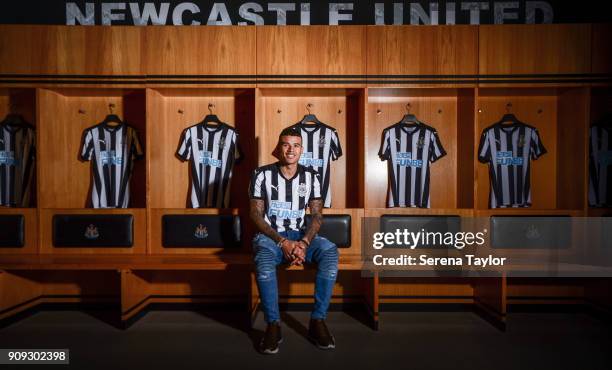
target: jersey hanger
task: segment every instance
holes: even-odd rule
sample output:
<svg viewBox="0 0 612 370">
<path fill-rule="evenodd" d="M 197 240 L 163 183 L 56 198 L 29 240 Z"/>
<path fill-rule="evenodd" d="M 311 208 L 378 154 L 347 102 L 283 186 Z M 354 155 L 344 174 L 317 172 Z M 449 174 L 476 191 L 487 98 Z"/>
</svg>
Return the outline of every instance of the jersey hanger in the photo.
<svg viewBox="0 0 612 370">
<path fill-rule="evenodd" d="M 403 116 L 399 123 L 405 125 L 416 125 L 420 124 L 420 122 L 415 115 L 410 113 L 411 107 L 411 103 L 407 103 L 406 108 L 407 113 Z"/>
<path fill-rule="evenodd" d="M 9 113 L 0 124 L 15 127 L 20 126 L 18 127 L 24 126 L 26 125 L 26 121 L 24 119 L 22 115 L 19 114 Z"/>
<path fill-rule="evenodd" d="M 113 109 L 115 106 L 112 102 L 109 106 L 110 114 L 107 115 L 104 119 L 102 123 L 107 126 L 112 127 L 118 126 L 123 124 L 123 122 L 117 115 L 113 113 Z"/>
<path fill-rule="evenodd" d="M 512 102 L 511 104 L 510 102 L 506 104 L 506 107 L 507 113 L 503 115 L 501 119 L 498 123 L 500 125 L 514 126 L 515 125 L 521 124 L 521 123 L 516 117 L 512 112 L 511 114 Z"/>
<path fill-rule="evenodd" d="M 316 125 L 320 125 L 322 122 L 318 120 L 317 116 L 311 113 L 311 109 L 314 105 L 312 103 L 308 103 L 306 106 L 306 110 L 308 111 L 308 114 L 304 115 L 300 122 L 300 124 L 305 125 L 309 123 L 313 123 Z"/>
</svg>

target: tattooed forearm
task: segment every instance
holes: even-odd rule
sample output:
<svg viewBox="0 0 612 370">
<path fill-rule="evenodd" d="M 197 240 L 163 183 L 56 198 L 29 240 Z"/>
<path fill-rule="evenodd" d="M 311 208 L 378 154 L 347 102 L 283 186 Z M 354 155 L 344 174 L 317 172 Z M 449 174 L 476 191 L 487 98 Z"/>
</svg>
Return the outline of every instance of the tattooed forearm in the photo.
<svg viewBox="0 0 612 370">
<path fill-rule="evenodd" d="M 309 206 L 311 213 L 312 218 L 304 236 L 304 237 L 309 243 L 313 239 L 318 232 L 322 223 L 322 214 L 323 202 L 319 199 L 309 201 Z"/>
<path fill-rule="evenodd" d="M 259 231 L 273 240 L 278 243 L 279 241 L 283 239 L 264 219 L 265 205 L 263 200 L 255 199 L 250 199 L 250 217 L 253 222 L 256 226 Z"/>
</svg>

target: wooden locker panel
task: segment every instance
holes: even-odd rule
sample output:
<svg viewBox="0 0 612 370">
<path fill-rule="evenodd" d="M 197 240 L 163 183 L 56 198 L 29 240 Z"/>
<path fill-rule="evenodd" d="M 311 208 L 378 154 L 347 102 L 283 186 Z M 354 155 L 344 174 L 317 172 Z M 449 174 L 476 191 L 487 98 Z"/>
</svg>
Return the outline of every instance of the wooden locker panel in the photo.
<svg viewBox="0 0 612 370">
<path fill-rule="evenodd" d="M 419 120 L 436 129 L 442 145 L 448 154 L 430 165 L 430 199 L 432 208 L 457 208 L 457 181 L 458 169 L 457 154 L 458 106 L 458 89 L 419 89 L 369 88 L 368 93 L 368 100 L 366 135 L 366 193 L 365 207 L 370 208 L 385 208 L 387 204 L 388 182 L 388 161 L 381 161 L 378 155 L 381 144 L 383 130 L 388 127 L 400 121 L 407 112 L 407 104 L 410 104 L 410 112 L 415 115 Z"/>
<path fill-rule="evenodd" d="M 154 27 L 146 27 L 143 54 L 144 69 L 148 75 L 254 75 L 256 71 L 255 63 L 256 27 L 199 27 L 187 26 L 183 27 L 171 26 L 156 26 Z"/>
<path fill-rule="evenodd" d="M 558 180 L 557 173 L 558 155 L 557 151 L 558 120 L 558 92 L 555 88 L 512 89 L 496 88 L 486 89 L 480 88 L 478 96 L 478 102 L 477 125 L 475 135 L 475 147 L 476 155 L 474 159 L 476 165 L 476 194 L 475 205 L 477 209 L 488 209 L 488 201 L 490 187 L 489 170 L 488 165 L 478 162 L 477 153 L 481 135 L 484 129 L 499 121 L 504 114 L 508 112 L 507 104 L 512 103 L 510 110 L 520 121 L 537 128 L 542 142 L 548 152 L 536 160 L 531 160 L 531 192 L 532 204 L 531 209 L 557 209 L 557 190 Z"/>
<path fill-rule="evenodd" d="M 477 26 L 461 25 L 451 26 L 367 26 L 367 75 L 447 75 L 476 74 L 478 62 L 478 30 Z"/>
<path fill-rule="evenodd" d="M 91 162 L 80 160 L 83 130 L 101 122 L 110 111 L 109 104 L 115 104 L 113 111 L 138 131 L 138 136 L 145 152 L 146 148 L 145 112 L 144 90 L 100 89 L 63 89 L 55 90 L 39 89 L 37 97 L 40 101 L 38 114 L 39 128 L 38 158 L 39 164 L 39 204 L 41 208 L 82 208 L 90 206 L 91 172 Z M 146 206 L 145 160 L 137 160 L 134 164 L 130 188 L 131 192 L 131 207 L 142 208 Z"/>
<path fill-rule="evenodd" d="M 359 126 L 363 124 L 360 118 L 358 102 L 364 90 L 342 89 L 295 89 L 276 88 L 272 89 L 259 89 L 259 97 L 256 104 L 258 108 L 256 125 L 257 133 L 256 144 L 258 148 L 258 166 L 276 162 L 277 160 L 272 154 L 277 144 L 279 135 L 282 130 L 300 121 L 304 115 L 308 113 L 306 109 L 307 104 L 313 104 L 311 111 L 322 122 L 337 129 L 342 149 L 343 155 L 335 161 L 331 161 L 331 167 L 330 187 L 332 194 L 332 208 L 342 208 L 357 207 L 359 203 L 358 184 L 360 180 L 358 173 L 359 166 L 363 166 L 363 161 L 359 156 L 348 158 L 353 153 L 358 153 L 357 148 L 361 143 L 358 136 Z"/>
<path fill-rule="evenodd" d="M 0 73 L 72 75 L 142 75 L 140 58 L 141 50 L 141 34 L 142 28 L 136 27 L 76 26 L 30 26 L 26 27 L 12 26 L 2 26 L 0 34 Z"/>
<path fill-rule="evenodd" d="M 557 25 L 539 25 L 481 25 L 479 31 L 479 71 L 480 75 L 502 74 L 506 75 L 521 74 L 568 74 L 591 73 L 590 55 L 591 51 L 591 26 L 587 24 Z"/>
<path fill-rule="evenodd" d="M 47 73 L 49 69 L 48 62 L 46 57 L 49 43 L 49 32 L 50 26 L 37 26 L 31 25 L 26 27 L 18 25 L 0 25 L 0 74 L 34 74 Z"/>
<path fill-rule="evenodd" d="M 366 32 L 364 26 L 310 26 L 306 27 L 298 26 L 259 26 L 257 30 L 257 75 L 364 75 L 366 70 Z"/>
<path fill-rule="evenodd" d="M 245 187 L 256 164 L 255 147 L 251 144 L 254 137 L 254 90 L 250 89 L 149 89 L 147 98 L 148 106 L 147 110 L 149 130 L 149 145 L 154 149 L 149 154 L 150 188 L 150 204 L 152 208 L 181 208 L 190 207 L 190 178 L 189 161 L 183 162 L 176 155 L 182 132 L 186 128 L 199 123 L 209 113 L 208 104 L 214 104 L 213 112 L 224 122 L 236 128 L 239 136 L 239 142 L 244 158 L 234 166 L 230 192 L 230 204 L 237 206 L 248 206 L 247 192 Z"/>
<path fill-rule="evenodd" d="M 592 27 L 592 73 L 612 73 L 612 48 L 610 48 L 610 41 L 612 38 L 612 25 L 608 24 L 594 24 Z"/>
</svg>

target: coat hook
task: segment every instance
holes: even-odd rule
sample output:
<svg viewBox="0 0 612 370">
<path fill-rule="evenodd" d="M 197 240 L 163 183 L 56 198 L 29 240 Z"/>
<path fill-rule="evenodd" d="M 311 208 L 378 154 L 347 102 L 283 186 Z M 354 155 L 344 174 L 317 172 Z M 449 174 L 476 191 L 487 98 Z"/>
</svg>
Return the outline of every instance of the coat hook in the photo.
<svg viewBox="0 0 612 370">
<path fill-rule="evenodd" d="M 379 115 L 383 112 L 382 111 L 381 109 L 377 109 L 376 112 L 377 115 Z"/>
<path fill-rule="evenodd" d="M 541 108 L 540 107 L 537 111 L 538 115 L 539 114 L 543 113 L 543 109 Z"/>
<path fill-rule="evenodd" d="M 483 111 L 480 107 L 478 110 L 478 113 L 482 113 Z"/>
<path fill-rule="evenodd" d="M 78 108 L 78 113 L 81 114 L 85 114 L 86 112 L 84 109 L 80 108 L 79 110 Z"/>
<path fill-rule="evenodd" d="M 115 104 L 113 103 L 109 103 L 109 110 L 112 115 L 113 113 L 113 108 L 115 108 Z"/>
<path fill-rule="evenodd" d="M 339 109 L 338 112 L 338 114 L 341 114 L 342 113 L 342 109 Z"/>
<path fill-rule="evenodd" d="M 506 110 L 509 114 L 512 108 L 512 103 L 510 102 L 509 101 L 506 105 Z"/>
<path fill-rule="evenodd" d="M 411 103 L 407 103 L 406 105 L 406 109 L 407 113 L 410 113 L 411 107 L 412 109 Z"/>
<path fill-rule="evenodd" d="M 277 109 L 277 113 L 279 114 L 283 111 L 281 109 Z"/>
<path fill-rule="evenodd" d="M 179 114 L 183 114 L 185 112 L 183 110 L 179 108 L 178 111 Z"/>
<path fill-rule="evenodd" d="M 442 109 L 438 109 L 437 113 L 438 111 L 438 114 L 440 114 L 444 111 Z"/>
<path fill-rule="evenodd" d="M 311 109 L 313 106 L 313 104 L 312 103 L 308 103 L 306 106 L 306 110 L 308 111 L 308 114 L 311 114 Z"/>
<path fill-rule="evenodd" d="M 211 115 L 212 113 L 213 115 L 213 108 L 215 108 L 215 104 L 211 103 L 208 104 L 208 109 Z"/>
</svg>

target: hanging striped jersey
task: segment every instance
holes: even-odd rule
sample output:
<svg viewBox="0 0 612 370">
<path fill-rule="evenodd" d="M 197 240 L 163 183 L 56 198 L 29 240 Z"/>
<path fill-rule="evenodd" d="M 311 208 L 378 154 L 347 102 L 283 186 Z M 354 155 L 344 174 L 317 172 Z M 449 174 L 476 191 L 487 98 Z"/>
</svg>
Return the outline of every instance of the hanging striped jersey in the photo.
<svg viewBox="0 0 612 370">
<path fill-rule="evenodd" d="M 438 160 L 446 154 L 435 129 L 422 123 L 415 125 L 410 125 L 402 123 L 398 123 L 386 128 L 383 132 L 381 146 L 379 152 L 380 159 L 388 161 L 389 183 L 387 202 L 388 207 L 409 207 L 430 208 L 429 188 L 430 184 L 430 164 Z"/>
<path fill-rule="evenodd" d="M 324 201 L 324 207 L 331 207 L 330 170 L 330 159 L 335 161 L 342 156 L 342 150 L 337 131 L 332 127 L 322 123 L 314 124 L 306 124 L 298 123 L 290 127 L 298 128 L 301 131 L 303 152 L 298 162 L 304 166 L 309 167 L 320 173 L 322 181 L 321 190 Z"/>
<path fill-rule="evenodd" d="M 251 199 L 261 199 L 265 201 L 265 221 L 278 232 L 293 230 L 300 231 L 304 226 L 304 217 L 309 201 L 317 199 L 322 199 L 320 174 L 312 169 L 298 164 L 297 171 L 292 178 L 286 179 L 281 172 L 279 163 L 275 163 L 255 169 L 249 189 L 249 195 Z"/>
<path fill-rule="evenodd" d="M 238 136 L 236 130 L 224 122 L 214 127 L 203 124 L 199 124 L 186 128 L 182 134 L 177 154 L 183 161 L 189 161 L 191 176 L 191 192 L 190 201 L 192 208 L 212 207 L 217 208 L 229 208 L 229 186 L 235 161 L 241 157 L 238 145 Z"/>
<path fill-rule="evenodd" d="M 588 197 L 590 206 L 599 207 L 610 207 L 612 204 L 612 191 L 608 188 L 612 186 L 612 152 L 612 143 L 610 140 L 610 133 L 612 127 L 601 125 L 595 125 L 590 128 L 589 149 L 589 190 Z"/>
<path fill-rule="evenodd" d="M 81 155 L 81 159 L 92 162 L 92 172 L 93 182 L 91 198 L 93 208 L 128 208 L 130 192 L 130 179 L 133 167 L 133 160 L 143 157 L 143 152 L 135 129 L 124 122 L 116 126 L 111 126 L 104 123 L 100 123 L 85 130 Z"/>
<path fill-rule="evenodd" d="M 482 133 L 479 146 L 478 155 L 479 161 L 489 164 L 490 185 L 489 202 L 489 208 L 524 207 L 531 207 L 530 170 L 530 159 L 535 160 L 547 152 L 540 139 L 537 129 L 531 126 L 521 123 L 510 125 L 504 125 L 497 123 L 485 129 Z"/>
<path fill-rule="evenodd" d="M 0 206 L 19 207 L 28 207 L 30 198 L 30 188 L 34 172 L 35 148 L 35 134 L 34 127 L 27 124 L 22 124 L 13 126 L 8 124 L 0 124 Z"/>
</svg>

